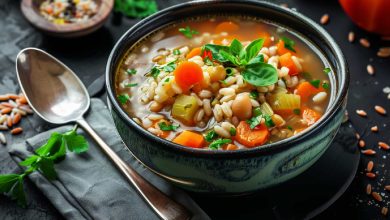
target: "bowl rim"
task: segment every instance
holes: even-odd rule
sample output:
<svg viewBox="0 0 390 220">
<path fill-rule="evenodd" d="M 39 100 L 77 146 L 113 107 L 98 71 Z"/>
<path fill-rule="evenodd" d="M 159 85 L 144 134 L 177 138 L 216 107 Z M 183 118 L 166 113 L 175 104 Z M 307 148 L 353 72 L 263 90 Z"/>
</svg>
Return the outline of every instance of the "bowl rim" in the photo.
<svg viewBox="0 0 390 220">
<path fill-rule="evenodd" d="M 30 23 L 35 27 L 41 30 L 49 33 L 62 34 L 67 34 L 84 31 L 90 29 L 92 29 L 97 26 L 102 24 L 106 20 L 110 14 L 113 8 L 114 4 L 114 0 L 100 0 L 100 5 L 98 6 L 98 10 L 95 15 L 90 18 L 84 22 L 67 24 L 63 25 L 53 23 L 46 19 L 38 12 L 36 10 L 33 3 L 37 0 L 21 0 L 20 7 L 23 15 L 26 19 Z"/>
<path fill-rule="evenodd" d="M 317 132 L 327 124 L 336 114 L 338 110 L 342 107 L 347 95 L 349 84 L 349 73 L 346 59 L 341 50 L 337 44 L 326 30 L 309 18 L 298 12 L 275 4 L 263 1 L 247 0 L 221 0 L 202 0 L 200 1 L 192 1 L 178 4 L 162 10 L 142 20 L 137 23 L 124 33 L 114 46 L 109 56 L 106 67 L 106 86 L 107 90 L 108 104 L 113 106 L 112 110 L 116 112 L 119 116 L 130 128 L 144 137 L 155 142 L 163 147 L 167 150 L 172 150 L 178 153 L 188 155 L 193 155 L 203 157 L 221 158 L 241 157 L 251 157 L 259 155 L 268 154 L 278 151 L 285 150 L 293 146 Z M 294 17 L 312 28 L 317 29 L 322 38 L 326 39 L 326 43 L 330 45 L 333 49 L 333 53 L 339 66 L 340 78 L 340 86 L 336 86 L 339 90 L 334 100 L 320 120 L 308 129 L 301 133 L 286 139 L 252 148 L 241 149 L 233 151 L 212 150 L 206 149 L 191 148 L 180 145 L 154 135 L 136 123 L 122 108 L 115 97 L 113 82 L 111 75 L 116 73 L 112 70 L 111 72 L 111 64 L 114 60 L 115 55 L 125 39 L 127 35 L 157 18 L 164 15 L 168 14 L 172 11 L 188 8 L 201 4 L 217 4 L 215 3 L 242 4 L 257 7 L 263 7 L 285 13 Z"/>
</svg>

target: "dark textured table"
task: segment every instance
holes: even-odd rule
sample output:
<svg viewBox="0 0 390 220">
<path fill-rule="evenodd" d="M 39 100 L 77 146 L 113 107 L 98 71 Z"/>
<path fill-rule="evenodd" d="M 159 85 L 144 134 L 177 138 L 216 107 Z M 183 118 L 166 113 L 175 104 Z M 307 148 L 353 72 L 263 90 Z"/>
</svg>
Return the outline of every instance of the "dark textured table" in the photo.
<svg viewBox="0 0 390 220">
<path fill-rule="evenodd" d="M 386 75 L 390 73 L 390 59 L 378 59 L 375 54 L 379 46 L 389 46 L 390 42 L 381 42 L 379 37 L 365 32 L 356 27 L 345 15 L 336 1 L 288 0 L 290 1 L 275 1 L 279 3 L 286 3 L 317 22 L 324 13 L 330 14 L 330 23 L 325 27 L 340 45 L 349 63 L 351 74 L 351 80 L 348 107 L 352 123 L 365 141 L 368 147 L 377 150 L 377 155 L 369 157 L 362 157 L 359 171 L 354 181 L 345 194 L 319 217 L 325 219 L 347 218 L 376 219 L 382 219 L 380 212 L 381 207 L 389 205 L 389 197 L 390 193 L 383 190 L 384 185 L 390 184 L 388 168 L 390 163 L 387 159 L 390 153 L 377 149 L 377 141 L 383 141 L 390 142 L 390 135 L 388 131 L 389 117 L 377 115 L 372 106 L 379 104 L 390 110 L 390 102 L 382 91 L 383 87 L 390 86 L 390 78 Z M 42 48 L 53 54 L 75 71 L 87 86 L 103 73 L 108 55 L 117 39 L 138 20 L 112 16 L 105 26 L 97 32 L 89 36 L 72 40 L 61 40 L 45 36 L 31 27 L 22 17 L 19 7 L 20 2 L 13 0 L 0 0 L 0 93 L 18 92 L 14 63 L 15 58 L 20 49 L 30 46 Z M 18 207 L 12 200 L 0 195 L 0 219 L 58 219 L 62 218 L 43 195 L 28 181 L 26 187 L 28 194 L 28 207 L 25 209 Z M 9 143 L 20 141 L 47 128 L 38 124 L 39 118 L 35 115 L 23 121 L 21 126 L 25 128 L 25 132 L 16 139 L 6 135 Z M 17 166 L 8 156 L 7 147 L 0 146 L 0 173 L 18 172 Z M 371 42 L 371 47 L 367 49 L 360 46 L 357 41 L 351 45 L 347 40 L 347 33 L 352 30 L 356 33 L 357 38 L 368 37 Z M 376 164 L 374 169 L 380 177 L 372 181 L 365 177 L 364 169 L 369 160 L 373 160 Z M 371 183 L 374 189 L 383 195 L 384 201 L 379 203 L 374 201 L 371 196 L 366 195 L 365 190 L 366 183 Z M 366 66 L 369 62 L 375 66 L 376 72 L 374 76 L 367 75 Z M 355 114 L 355 109 L 365 109 L 368 114 L 368 118 L 361 118 Z M 159 9 L 182 1 L 159 1 Z M 369 128 L 375 124 L 380 128 L 378 133 L 372 133 Z"/>
</svg>

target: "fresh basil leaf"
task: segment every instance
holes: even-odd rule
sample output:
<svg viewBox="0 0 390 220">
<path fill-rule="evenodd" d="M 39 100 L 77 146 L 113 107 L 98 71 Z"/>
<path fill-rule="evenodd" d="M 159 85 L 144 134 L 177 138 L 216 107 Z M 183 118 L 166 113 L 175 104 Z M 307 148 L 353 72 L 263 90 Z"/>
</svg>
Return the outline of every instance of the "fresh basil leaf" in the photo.
<svg viewBox="0 0 390 220">
<path fill-rule="evenodd" d="M 130 96 L 127 94 L 120 94 L 122 95 L 118 95 L 117 97 L 119 101 L 122 105 L 126 104 L 129 99 L 130 101 Z"/>
<path fill-rule="evenodd" d="M 223 146 L 224 145 L 232 142 L 231 139 L 218 139 L 214 141 L 209 145 L 209 147 L 210 149 L 214 149 L 215 150 Z"/>
<path fill-rule="evenodd" d="M 270 127 L 274 127 L 275 125 L 275 124 L 272 119 L 271 116 L 267 115 L 264 116 L 265 121 L 265 125 L 270 128 Z"/>
<path fill-rule="evenodd" d="M 310 81 L 310 84 L 317 88 L 319 88 L 320 84 L 321 81 L 319 80 L 314 80 Z"/>
<path fill-rule="evenodd" d="M 229 60 L 227 60 L 223 57 L 220 55 L 220 51 L 224 51 L 227 52 L 229 51 L 229 47 L 220 45 L 208 44 L 206 44 L 202 49 L 202 51 L 206 50 L 207 51 L 211 51 L 213 60 L 216 60 L 220 62 L 226 62 Z"/>
<path fill-rule="evenodd" d="M 239 56 L 241 51 L 243 50 L 243 46 L 240 41 L 236 40 L 238 39 L 233 39 L 233 40 L 230 45 L 229 50 L 230 53 L 234 56 Z"/>
<path fill-rule="evenodd" d="M 53 180 L 57 178 L 57 174 L 54 168 L 54 164 L 53 160 L 42 157 L 40 161 L 37 165 L 39 170 L 41 171 L 44 176 L 50 180 Z"/>
<path fill-rule="evenodd" d="M 218 136 L 216 132 L 213 130 L 210 131 L 204 136 L 206 141 L 209 142 L 210 142 Z"/>
<path fill-rule="evenodd" d="M 61 143 L 62 139 L 62 134 L 61 134 L 57 132 L 53 132 L 47 142 L 42 146 L 35 150 L 35 153 L 40 156 L 43 157 L 48 157 L 53 155 L 60 150 Z"/>
<path fill-rule="evenodd" d="M 66 146 L 67 147 L 69 151 L 74 152 L 78 154 L 86 151 L 89 149 L 89 145 L 84 136 L 80 135 L 77 134 L 76 131 L 72 130 L 64 134 L 64 139 Z"/>
<path fill-rule="evenodd" d="M 297 51 L 294 49 L 295 43 L 293 40 L 287 37 L 281 37 L 281 39 L 284 43 L 284 47 L 289 50 L 295 52 Z"/>
<path fill-rule="evenodd" d="M 258 55 L 254 58 L 249 61 L 248 64 L 249 65 L 251 64 L 262 63 L 264 62 L 264 58 L 263 54 L 260 54 Z"/>
<path fill-rule="evenodd" d="M 18 180 L 20 175 L 18 174 L 3 174 L 5 175 L 0 175 L 0 193 L 8 193 L 16 183 Z"/>
<path fill-rule="evenodd" d="M 40 160 L 40 156 L 36 155 L 33 155 L 29 157 L 19 163 L 19 165 L 24 166 L 30 166 L 36 163 L 39 158 Z"/>
<path fill-rule="evenodd" d="M 253 58 L 257 56 L 259 52 L 263 45 L 264 41 L 265 40 L 261 38 L 256 40 L 255 40 L 250 43 L 246 48 L 245 50 L 246 52 L 246 61 L 248 62 Z"/>
<path fill-rule="evenodd" d="M 130 17 L 139 18 L 143 18 L 148 16 L 158 11 L 158 9 L 157 4 L 155 0 L 115 0 L 114 10 L 117 12 L 120 12 L 125 15 Z"/>
<path fill-rule="evenodd" d="M 255 63 L 257 64 L 253 64 L 246 66 L 242 73 L 244 79 L 249 83 L 255 86 L 267 86 L 272 85 L 276 83 L 278 79 L 278 75 L 277 71 L 272 65 L 264 63 Z"/>
<path fill-rule="evenodd" d="M 165 122 L 161 122 L 157 124 L 159 125 L 159 126 L 162 131 L 176 131 L 177 129 L 178 127 L 179 129 L 179 125 L 169 125 Z"/>
<path fill-rule="evenodd" d="M 239 63 L 236 57 L 229 53 L 225 51 L 221 50 L 220 53 L 220 54 L 225 60 L 229 61 L 233 64 L 238 66 L 239 64 Z"/>
<path fill-rule="evenodd" d="M 16 200 L 19 206 L 24 207 L 26 207 L 26 197 L 24 191 L 23 181 L 23 177 L 20 175 L 16 183 L 13 187 L 11 191 L 11 194 L 12 198 Z"/>
</svg>

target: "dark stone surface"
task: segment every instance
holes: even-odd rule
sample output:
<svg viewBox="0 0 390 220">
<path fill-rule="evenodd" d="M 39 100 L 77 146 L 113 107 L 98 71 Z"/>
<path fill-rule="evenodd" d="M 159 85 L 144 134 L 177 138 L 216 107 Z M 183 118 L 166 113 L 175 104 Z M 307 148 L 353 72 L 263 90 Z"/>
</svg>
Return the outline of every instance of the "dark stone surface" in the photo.
<svg viewBox="0 0 390 220">
<path fill-rule="evenodd" d="M 379 152 L 373 157 L 362 157 L 359 172 L 350 188 L 334 205 L 319 217 L 325 219 L 353 218 L 368 219 L 381 219 L 380 208 L 389 205 L 388 192 L 383 191 L 383 186 L 390 183 L 388 168 L 390 164 L 387 160 L 389 153 L 379 150 L 376 143 L 381 140 L 390 142 L 390 134 L 387 129 L 390 121 L 388 116 L 381 116 L 375 113 L 373 106 L 379 104 L 390 110 L 390 102 L 382 92 L 382 88 L 390 85 L 388 74 L 390 67 L 389 59 L 379 59 L 375 55 L 379 46 L 389 46 L 390 42 L 380 41 L 379 37 L 363 31 L 356 27 L 343 12 L 337 1 L 331 0 L 312 1 L 308 0 L 297 0 L 281 1 L 277 3 L 286 3 L 317 22 L 324 13 L 330 14 L 330 23 L 325 27 L 339 44 L 347 58 L 351 72 L 351 81 L 348 106 L 352 123 L 365 140 L 368 146 Z M 112 16 L 102 29 L 91 35 L 79 39 L 61 40 L 42 35 L 30 26 L 22 16 L 19 7 L 20 1 L 10 0 L 0 0 L 0 94 L 11 92 L 18 92 L 14 64 L 15 58 L 20 49 L 30 46 L 38 47 L 47 50 L 66 64 L 75 71 L 86 85 L 92 83 L 94 79 L 104 72 L 107 57 L 116 40 L 130 27 L 138 20 Z M 60 219 L 61 217 L 43 195 L 28 181 L 26 187 L 28 194 L 28 208 L 24 209 L 20 208 L 8 198 L 0 195 L 0 219 Z M 16 139 L 7 134 L 8 142 L 18 142 L 39 132 L 46 129 L 47 125 L 42 124 L 35 114 L 22 121 L 21 125 L 26 130 Z M 8 156 L 7 147 L 0 146 L 0 173 L 18 172 L 18 168 Z M 369 49 L 361 47 L 355 40 L 354 44 L 347 43 L 347 35 L 350 30 L 354 31 L 357 37 L 368 37 L 373 45 Z M 365 187 L 367 183 L 371 183 L 376 191 L 383 193 L 385 202 L 378 203 L 365 194 Z M 374 160 L 376 170 L 380 177 L 375 180 L 369 180 L 365 177 L 364 168 L 369 160 Z M 370 62 L 377 68 L 375 76 L 369 76 L 366 71 L 366 66 Z M 356 109 L 365 109 L 369 115 L 365 120 L 354 113 Z M 161 1 L 158 7 L 163 8 L 182 1 Z M 369 128 L 374 125 L 378 125 L 379 133 L 372 133 Z"/>
</svg>

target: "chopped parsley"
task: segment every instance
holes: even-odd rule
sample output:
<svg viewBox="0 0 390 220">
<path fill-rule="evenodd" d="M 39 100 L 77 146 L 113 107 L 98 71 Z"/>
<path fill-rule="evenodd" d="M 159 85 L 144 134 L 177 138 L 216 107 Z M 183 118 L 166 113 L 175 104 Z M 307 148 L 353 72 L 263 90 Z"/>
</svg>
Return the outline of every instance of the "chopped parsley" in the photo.
<svg viewBox="0 0 390 220">
<path fill-rule="evenodd" d="M 323 71 L 326 75 L 327 74 L 331 72 L 331 69 L 328 67 L 326 69 L 325 67 Z"/>
<path fill-rule="evenodd" d="M 167 72 L 173 72 L 175 70 L 176 66 L 175 61 L 173 61 L 169 63 L 163 67 L 163 70 Z"/>
<path fill-rule="evenodd" d="M 125 87 L 134 87 L 138 85 L 138 83 L 128 83 L 130 84 L 126 84 Z"/>
<path fill-rule="evenodd" d="M 287 37 L 281 37 L 281 39 L 284 43 L 284 47 L 289 50 L 295 52 L 297 51 L 294 49 L 295 43 L 293 40 Z"/>
<path fill-rule="evenodd" d="M 231 136 L 235 136 L 236 134 L 236 129 L 233 127 L 231 127 L 229 131 L 229 132 Z"/>
<path fill-rule="evenodd" d="M 206 141 L 208 142 L 212 142 L 212 140 L 216 138 L 218 136 L 214 130 L 209 131 L 205 136 L 204 135 Z"/>
<path fill-rule="evenodd" d="M 327 82 L 323 82 L 322 87 L 325 89 L 329 89 L 329 84 Z"/>
<path fill-rule="evenodd" d="M 126 104 L 129 99 L 130 101 L 130 96 L 127 94 L 121 94 L 123 95 L 118 95 L 117 97 L 119 101 L 122 105 Z"/>
<path fill-rule="evenodd" d="M 275 125 L 275 124 L 272 119 L 271 116 L 267 115 L 264 116 L 265 121 L 265 125 L 268 127 L 274 127 Z"/>
<path fill-rule="evenodd" d="M 199 34 L 199 32 L 190 28 L 191 27 L 187 26 L 184 28 L 179 28 L 179 30 L 178 31 L 182 33 L 185 37 L 189 38 L 189 39 L 193 37 L 193 35 Z"/>
<path fill-rule="evenodd" d="M 164 82 L 169 82 L 170 80 L 169 76 L 168 78 L 165 79 Z"/>
<path fill-rule="evenodd" d="M 174 51 L 173 49 L 173 54 L 176 55 L 180 55 L 180 53 L 181 55 L 180 50 L 176 49 Z"/>
<path fill-rule="evenodd" d="M 214 149 L 215 150 L 223 146 L 224 145 L 232 142 L 231 139 L 218 139 L 214 141 L 209 145 L 209 147 L 210 149 Z"/>
<path fill-rule="evenodd" d="M 299 109 L 293 109 L 293 113 L 297 115 L 300 115 L 301 114 L 301 110 Z"/>
<path fill-rule="evenodd" d="M 128 75 L 135 75 L 137 72 L 137 70 L 133 69 L 127 69 L 126 72 Z"/>
<path fill-rule="evenodd" d="M 292 131 L 293 130 L 292 126 L 288 125 L 287 128 L 288 129 Z"/>
<path fill-rule="evenodd" d="M 252 112 L 255 117 L 262 115 L 262 113 L 260 107 L 257 107 L 253 109 L 253 112 Z"/>
<path fill-rule="evenodd" d="M 209 66 L 214 66 L 214 64 L 210 59 L 209 57 L 205 57 L 204 60 L 205 64 Z"/>
<path fill-rule="evenodd" d="M 177 129 L 177 127 L 178 129 L 180 125 L 169 125 L 165 122 L 161 122 L 157 124 L 159 125 L 159 126 L 162 131 L 176 131 Z"/>
<path fill-rule="evenodd" d="M 254 90 L 252 91 L 251 91 L 249 96 L 251 97 L 249 98 L 256 99 L 259 97 L 259 92 L 255 90 Z"/>
<path fill-rule="evenodd" d="M 157 78 L 157 77 L 160 73 L 161 72 L 160 69 L 155 66 L 151 69 L 150 75 L 151 74 L 153 78 Z"/>
<path fill-rule="evenodd" d="M 261 123 L 262 116 L 261 115 L 259 116 L 255 116 L 250 119 L 246 120 L 246 121 L 249 125 L 251 129 L 253 129 Z"/>
<path fill-rule="evenodd" d="M 310 84 L 317 88 L 319 88 L 321 81 L 322 80 L 313 80 L 309 82 L 311 83 Z"/>
</svg>

